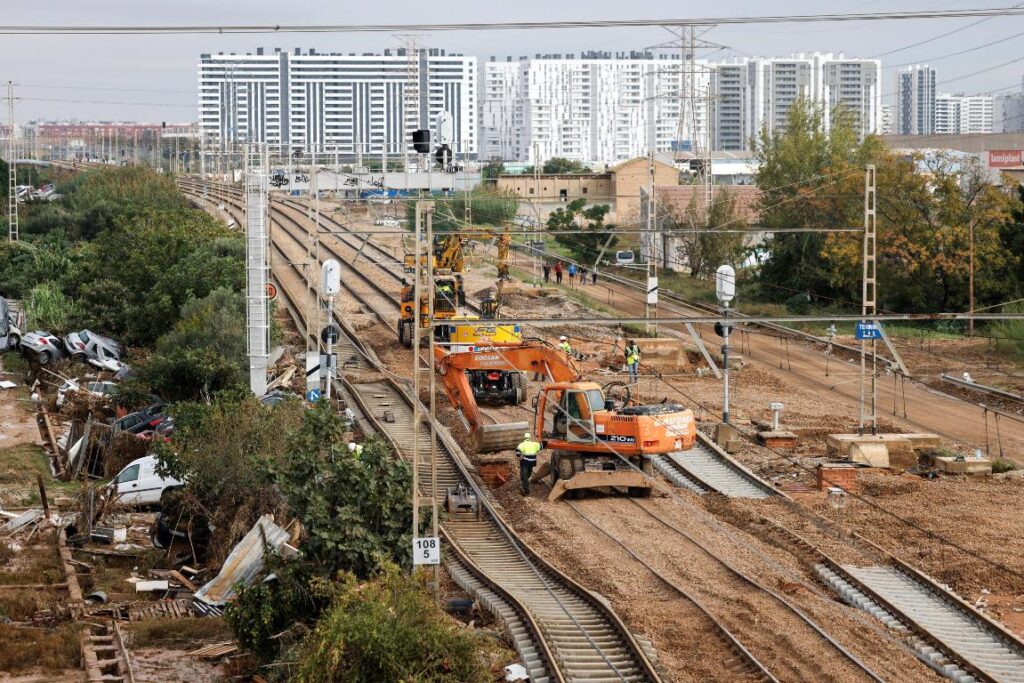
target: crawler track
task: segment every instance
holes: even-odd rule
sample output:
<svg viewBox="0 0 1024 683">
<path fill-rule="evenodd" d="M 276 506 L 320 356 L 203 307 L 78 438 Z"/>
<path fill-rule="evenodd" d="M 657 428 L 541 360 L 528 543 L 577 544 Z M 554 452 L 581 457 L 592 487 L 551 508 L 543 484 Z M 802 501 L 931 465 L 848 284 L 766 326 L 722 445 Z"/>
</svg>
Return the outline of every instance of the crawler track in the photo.
<svg viewBox="0 0 1024 683">
<path fill-rule="evenodd" d="M 514 643 L 534 681 L 661 681 L 654 664 L 653 648 L 637 640 L 606 602 L 546 563 L 511 530 L 485 492 L 478 487 L 472 474 L 473 466 L 443 428 L 437 425 L 437 491 L 430 490 L 430 430 L 426 410 L 421 424 L 413 424 L 413 398 L 407 387 L 390 378 L 366 383 L 344 382 L 342 388 L 357 410 L 359 422 L 386 437 L 403 457 L 410 460 L 414 441 L 419 440 L 422 456 L 419 463 L 423 494 L 443 501 L 447 488 L 463 483 L 478 495 L 479 515 L 461 511 L 449 516 L 441 527 L 446 544 L 445 561 L 453 578 L 504 619 Z M 271 214 L 286 239 L 299 241 L 298 222 L 277 209 Z M 352 295 L 363 302 L 384 320 L 386 315 L 373 305 L 387 307 L 386 296 L 369 303 L 367 295 L 353 288 Z M 335 317 L 353 348 L 365 347 L 344 319 Z M 289 312 L 298 317 L 293 291 L 282 289 Z M 368 352 L 362 359 L 369 367 L 385 371 Z M 292 260 L 289 276 L 303 271 Z M 239 202 L 237 195 L 221 197 L 227 202 Z M 197 185 L 184 182 L 184 186 L 193 193 Z"/>
</svg>

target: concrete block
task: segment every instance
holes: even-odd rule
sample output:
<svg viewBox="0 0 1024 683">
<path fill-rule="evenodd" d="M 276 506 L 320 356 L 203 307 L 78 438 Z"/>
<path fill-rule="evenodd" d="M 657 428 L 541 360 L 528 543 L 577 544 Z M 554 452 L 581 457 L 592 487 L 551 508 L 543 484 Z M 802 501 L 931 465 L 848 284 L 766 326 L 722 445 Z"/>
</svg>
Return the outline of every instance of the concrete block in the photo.
<svg viewBox="0 0 1024 683">
<path fill-rule="evenodd" d="M 646 338 L 635 340 L 641 351 L 641 365 L 665 371 L 686 372 L 692 370 L 686 346 L 681 339 L 669 338 Z"/>
<path fill-rule="evenodd" d="M 954 457 L 946 456 L 938 456 L 933 459 L 936 468 L 951 474 L 991 474 L 992 470 L 992 464 L 991 460 L 985 459 L 976 459 L 969 457 L 963 460 L 958 460 Z"/>
<path fill-rule="evenodd" d="M 898 451 L 907 451 L 915 448 L 913 441 L 904 434 L 879 434 L 875 435 L 843 434 L 831 434 L 826 437 L 826 448 L 829 455 L 837 457 L 848 457 L 851 444 L 858 444 L 879 443 L 885 445 L 887 450 Z"/>
<path fill-rule="evenodd" d="M 733 426 L 722 423 L 716 424 L 715 439 L 716 444 L 721 447 L 729 453 L 736 453 L 742 448 L 742 441 L 739 431 Z"/>
<path fill-rule="evenodd" d="M 886 444 L 881 442 L 876 442 L 863 441 L 849 443 L 848 457 L 852 462 L 865 465 L 872 467 L 889 468 L 889 454 Z"/>
</svg>

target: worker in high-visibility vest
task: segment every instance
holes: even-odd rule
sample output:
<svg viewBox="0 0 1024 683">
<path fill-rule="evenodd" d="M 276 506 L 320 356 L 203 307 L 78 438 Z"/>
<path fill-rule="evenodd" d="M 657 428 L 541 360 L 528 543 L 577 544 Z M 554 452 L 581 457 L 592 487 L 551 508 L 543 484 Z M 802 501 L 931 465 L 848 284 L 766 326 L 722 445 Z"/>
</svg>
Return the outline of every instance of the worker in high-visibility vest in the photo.
<svg viewBox="0 0 1024 683">
<path fill-rule="evenodd" d="M 559 341 L 559 349 L 568 355 L 572 356 L 572 348 L 566 336 L 560 336 Z"/>
<path fill-rule="evenodd" d="M 638 383 L 640 357 L 641 353 L 638 345 L 632 340 L 628 340 L 625 349 L 625 358 L 627 367 L 629 374 L 630 383 Z"/>
<path fill-rule="evenodd" d="M 360 459 L 363 452 L 363 445 L 353 442 L 349 442 L 348 449 L 355 459 Z"/>
<path fill-rule="evenodd" d="M 517 446 L 516 450 L 519 461 L 521 485 L 521 491 L 523 495 L 529 495 L 530 491 L 530 477 L 537 461 L 537 455 L 541 449 L 541 444 L 532 439 L 530 432 L 524 433 L 524 440 Z"/>
</svg>

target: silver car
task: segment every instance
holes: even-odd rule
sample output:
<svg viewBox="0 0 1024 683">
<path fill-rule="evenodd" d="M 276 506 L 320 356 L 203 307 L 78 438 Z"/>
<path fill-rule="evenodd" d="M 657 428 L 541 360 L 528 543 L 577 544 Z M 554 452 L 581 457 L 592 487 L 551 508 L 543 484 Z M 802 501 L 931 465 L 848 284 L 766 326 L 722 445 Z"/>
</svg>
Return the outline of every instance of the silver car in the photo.
<svg viewBox="0 0 1024 683">
<path fill-rule="evenodd" d="M 53 361 L 65 357 L 64 345 L 59 338 L 47 332 L 41 331 L 35 331 L 24 335 L 21 341 L 21 348 L 22 354 L 36 361 L 41 365 L 46 365 Z"/>
<path fill-rule="evenodd" d="M 88 362 L 93 365 L 102 368 L 107 368 L 110 360 L 117 361 L 116 365 L 119 367 L 123 351 L 120 344 L 110 338 L 96 334 L 88 330 L 83 330 L 66 335 L 64 344 L 72 359 L 79 362 Z"/>
</svg>

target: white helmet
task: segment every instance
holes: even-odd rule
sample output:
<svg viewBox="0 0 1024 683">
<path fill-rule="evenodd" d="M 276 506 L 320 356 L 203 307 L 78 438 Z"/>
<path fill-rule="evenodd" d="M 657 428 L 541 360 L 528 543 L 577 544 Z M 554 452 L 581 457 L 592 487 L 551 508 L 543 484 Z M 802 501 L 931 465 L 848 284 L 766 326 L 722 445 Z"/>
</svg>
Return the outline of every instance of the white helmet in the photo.
<svg viewBox="0 0 1024 683">
<path fill-rule="evenodd" d="M 559 341 L 563 341 L 561 342 L 567 341 L 567 337 L 563 335 L 559 337 Z"/>
<path fill-rule="evenodd" d="M 349 442 L 348 445 L 348 449 L 350 452 L 354 452 L 356 448 L 356 446 L 355 442 Z"/>
<path fill-rule="evenodd" d="M 525 432 L 524 434 L 524 438 L 528 439 L 531 438 L 531 433 L 529 432 Z"/>
</svg>

